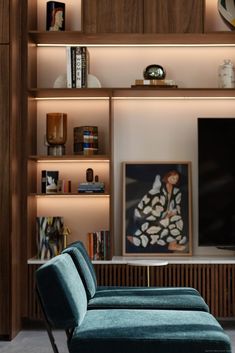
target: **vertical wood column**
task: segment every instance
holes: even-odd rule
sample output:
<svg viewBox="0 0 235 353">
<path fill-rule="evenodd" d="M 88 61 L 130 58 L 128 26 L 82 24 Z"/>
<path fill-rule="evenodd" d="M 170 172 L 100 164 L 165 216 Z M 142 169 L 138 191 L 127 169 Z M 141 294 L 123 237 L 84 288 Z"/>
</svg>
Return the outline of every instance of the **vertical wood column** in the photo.
<svg viewBox="0 0 235 353">
<path fill-rule="evenodd" d="M 0 160 L 1 164 L 0 183 L 0 220 L 1 218 L 0 227 L 0 337 L 6 338 L 9 332 L 10 322 L 9 314 L 10 306 L 10 264 L 9 260 L 10 246 L 9 238 L 10 234 L 10 226 L 9 222 L 10 214 L 10 162 L 9 139 L 9 45 L 5 45 L 0 44 Z"/>
</svg>

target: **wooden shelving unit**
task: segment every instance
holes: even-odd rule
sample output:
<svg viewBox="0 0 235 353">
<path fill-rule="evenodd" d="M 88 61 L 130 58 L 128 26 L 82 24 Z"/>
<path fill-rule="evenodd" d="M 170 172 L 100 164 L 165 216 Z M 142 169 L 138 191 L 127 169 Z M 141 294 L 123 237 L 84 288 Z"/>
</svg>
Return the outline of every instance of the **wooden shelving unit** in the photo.
<svg viewBox="0 0 235 353">
<path fill-rule="evenodd" d="M 89 88 L 83 89 L 53 88 L 37 88 L 37 61 L 41 60 L 37 56 L 37 50 L 42 48 L 64 47 L 72 45 L 82 45 L 90 47 L 106 48 L 121 47 L 171 47 L 175 48 L 182 47 L 210 47 L 214 48 L 235 47 L 235 32 L 182 33 L 94 33 L 90 34 L 75 30 L 60 32 L 45 32 L 37 29 L 37 0 L 28 1 L 28 25 L 29 29 L 27 33 L 28 59 L 26 66 L 28 70 L 28 89 L 26 93 L 28 101 L 28 197 L 28 215 L 27 258 L 32 258 L 36 254 L 35 233 L 35 218 L 37 214 L 37 201 L 47 202 L 54 198 L 60 202 L 71 200 L 79 202 L 85 198 L 93 204 L 94 197 L 98 198 L 98 202 L 108 198 L 108 216 L 110 228 L 113 236 L 114 221 L 113 208 L 114 201 L 113 168 L 113 137 L 115 133 L 113 129 L 113 101 L 124 99 L 186 99 L 208 99 L 217 100 L 224 99 L 235 100 L 235 89 L 221 89 L 209 87 L 193 88 L 178 88 L 174 89 L 117 87 Z M 107 105 L 108 147 L 103 154 L 91 156 L 81 156 L 71 154 L 59 157 L 55 157 L 43 155 L 37 151 L 37 118 L 38 105 L 44 102 L 50 102 L 51 109 L 56 107 L 56 101 L 63 100 L 65 106 L 70 100 L 74 100 L 79 108 L 79 100 L 87 101 L 88 106 L 91 99 L 98 99 L 105 101 Z M 228 267 L 221 265 L 202 265 L 174 264 L 166 270 L 152 271 L 151 278 L 153 285 L 193 285 L 203 292 L 204 297 L 211 302 L 214 314 L 218 316 L 222 315 L 228 317 L 234 316 L 235 310 L 230 299 L 234 293 L 234 288 L 230 287 L 231 274 L 234 274 L 234 264 Z M 71 162 L 80 165 L 87 163 L 94 165 L 102 163 L 109 164 L 107 173 L 109 181 L 108 192 L 101 194 L 78 194 L 74 193 L 53 195 L 40 194 L 37 189 L 37 173 L 38 165 L 45 163 L 50 163 L 54 166 Z M 96 264 L 99 283 L 103 285 L 145 285 L 145 279 L 141 270 L 130 269 L 125 265 L 107 264 Z M 29 286 L 29 304 L 28 317 L 34 319 L 39 319 L 40 315 L 33 290 L 35 265 L 28 268 Z M 224 300 L 228 302 L 227 310 L 219 310 L 219 297 L 214 297 L 214 288 L 218 290 L 218 278 L 223 278 L 223 273 L 228 291 L 223 290 Z M 207 289 L 208 281 L 212 278 L 213 287 Z M 182 277 L 182 281 L 176 279 L 176 271 Z M 169 281 L 163 279 L 169 276 Z"/>
</svg>

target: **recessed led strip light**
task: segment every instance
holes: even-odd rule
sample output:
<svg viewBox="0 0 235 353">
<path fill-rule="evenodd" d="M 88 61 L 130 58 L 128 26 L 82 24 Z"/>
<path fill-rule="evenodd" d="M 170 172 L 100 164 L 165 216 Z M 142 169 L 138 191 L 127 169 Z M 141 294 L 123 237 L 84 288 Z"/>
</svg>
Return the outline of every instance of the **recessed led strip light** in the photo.
<svg viewBox="0 0 235 353">
<path fill-rule="evenodd" d="M 77 163 L 79 160 L 79 163 L 110 163 L 110 160 L 108 159 L 101 159 L 103 158 L 97 159 L 78 159 L 60 159 L 56 160 L 54 159 L 48 160 L 50 159 L 40 159 L 40 158 L 35 161 L 38 163 L 57 163 L 55 164 L 62 163 Z"/>
<path fill-rule="evenodd" d="M 71 193 L 64 194 L 60 193 L 56 193 L 54 194 L 42 194 L 32 195 L 37 197 L 35 198 L 56 198 L 60 197 L 65 198 L 72 198 L 70 197 L 77 198 L 81 198 L 85 197 L 85 198 L 89 197 L 98 198 L 109 198 L 110 196 L 110 194 L 106 194 L 88 193 L 76 193 L 78 194 L 73 193 L 69 194 Z"/>
<path fill-rule="evenodd" d="M 36 45 L 39 47 L 69 47 L 73 46 L 82 45 L 88 47 L 226 47 L 230 48 L 231 47 L 235 47 L 235 43 L 231 43 L 227 44 L 223 43 L 219 43 L 213 44 L 214 43 L 204 44 L 159 44 L 109 44 L 94 44 L 82 43 L 72 44 L 55 44 L 57 43 L 43 44 L 41 43 Z"/>
<path fill-rule="evenodd" d="M 222 97 L 212 96 L 214 97 L 209 96 L 205 97 L 206 96 L 200 97 L 202 96 L 189 96 L 167 97 L 143 97 L 145 96 L 131 97 L 121 96 L 119 97 L 112 97 L 112 100 L 235 100 L 235 96 L 233 97 L 228 97 L 220 96 Z"/>
<path fill-rule="evenodd" d="M 78 97 L 65 97 L 67 96 L 60 97 L 56 96 L 58 97 L 30 97 L 30 99 L 37 100 L 37 101 L 46 100 L 109 100 L 109 97 Z"/>
</svg>

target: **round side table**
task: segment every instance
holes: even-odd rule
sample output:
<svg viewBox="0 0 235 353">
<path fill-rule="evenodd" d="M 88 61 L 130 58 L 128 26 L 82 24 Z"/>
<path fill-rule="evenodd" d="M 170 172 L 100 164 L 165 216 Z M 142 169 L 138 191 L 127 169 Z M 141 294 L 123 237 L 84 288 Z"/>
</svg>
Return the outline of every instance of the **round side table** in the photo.
<svg viewBox="0 0 235 353">
<path fill-rule="evenodd" d="M 145 259 L 147 260 L 135 260 L 127 261 L 127 265 L 132 266 L 144 266 L 146 267 L 147 279 L 147 287 L 150 287 L 150 267 L 160 266 L 164 266 L 168 265 L 168 261 L 162 260 L 149 260 Z"/>
</svg>

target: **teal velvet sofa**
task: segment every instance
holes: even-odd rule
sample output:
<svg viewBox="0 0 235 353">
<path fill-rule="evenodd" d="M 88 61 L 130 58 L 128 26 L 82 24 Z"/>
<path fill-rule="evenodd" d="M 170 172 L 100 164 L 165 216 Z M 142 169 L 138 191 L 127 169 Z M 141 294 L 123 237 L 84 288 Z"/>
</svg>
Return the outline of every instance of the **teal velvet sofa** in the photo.
<svg viewBox="0 0 235 353">
<path fill-rule="evenodd" d="M 88 304 L 88 309 L 124 308 L 131 309 L 163 309 L 186 310 L 198 310 L 208 312 L 209 308 L 197 290 L 193 288 L 177 287 L 168 288 L 144 287 L 101 287 L 97 286 L 96 274 L 92 263 L 89 258 L 88 254 L 82 242 L 79 241 L 70 245 L 70 246 L 63 251 L 71 256 L 81 278 L 86 291 Z"/>
<path fill-rule="evenodd" d="M 152 309 L 99 309 L 87 310 L 87 295 L 81 278 L 70 255 L 65 253 L 57 256 L 40 267 L 36 272 L 36 283 L 38 293 L 46 319 L 47 327 L 54 352 L 59 353 L 53 337 L 53 328 L 65 329 L 67 336 L 67 345 L 70 353 L 127 353 L 131 352 L 140 353 L 193 353 L 222 352 L 231 353 L 231 347 L 229 338 L 216 320 L 210 313 L 203 311 Z"/>
</svg>

